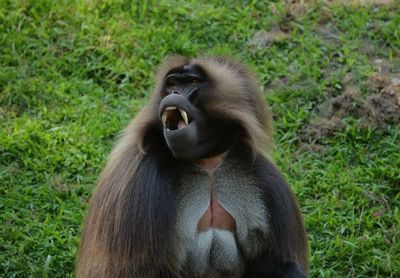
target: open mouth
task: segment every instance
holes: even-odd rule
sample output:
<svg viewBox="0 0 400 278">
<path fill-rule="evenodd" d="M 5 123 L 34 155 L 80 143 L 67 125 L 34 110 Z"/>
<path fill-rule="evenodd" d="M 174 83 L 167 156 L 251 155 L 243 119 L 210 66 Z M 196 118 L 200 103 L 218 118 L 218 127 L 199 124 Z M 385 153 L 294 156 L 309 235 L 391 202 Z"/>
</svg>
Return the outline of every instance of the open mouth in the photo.
<svg viewBox="0 0 400 278">
<path fill-rule="evenodd" d="M 170 131 L 171 130 L 177 130 L 185 128 L 191 123 L 191 120 L 186 111 L 180 108 L 178 108 L 174 106 L 169 106 L 164 109 L 161 117 L 164 128 L 165 129 Z"/>
</svg>

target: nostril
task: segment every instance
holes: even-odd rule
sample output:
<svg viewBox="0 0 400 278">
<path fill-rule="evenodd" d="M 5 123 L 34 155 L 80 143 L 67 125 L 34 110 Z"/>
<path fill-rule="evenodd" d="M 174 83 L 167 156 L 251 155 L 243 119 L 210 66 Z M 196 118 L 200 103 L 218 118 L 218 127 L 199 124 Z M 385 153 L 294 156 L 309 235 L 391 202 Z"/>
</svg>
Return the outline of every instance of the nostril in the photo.
<svg viewBox="0 0 400 278">
<path fill-rule="evenodd" d="M 179 94 L 179 92 L 173 89 L 169 88 L 168 87 L 166 93 L 167 91 L 167 95 L 172 94 Z"/>
</svg>

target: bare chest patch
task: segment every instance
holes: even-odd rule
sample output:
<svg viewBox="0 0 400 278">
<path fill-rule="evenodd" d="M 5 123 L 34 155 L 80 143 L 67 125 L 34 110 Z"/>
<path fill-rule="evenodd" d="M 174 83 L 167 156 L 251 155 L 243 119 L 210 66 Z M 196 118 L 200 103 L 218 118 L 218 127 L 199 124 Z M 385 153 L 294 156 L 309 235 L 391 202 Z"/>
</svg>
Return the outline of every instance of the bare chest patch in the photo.
<svg viewBox="0 0 400 278">
<path fill-rule="evenodd" d="M 228 156 L 216 170 L 211 174 L 196 165 L 190 165 L 181 169 L 178 184 L 174 246 L 175 255 L 181 268 L 193 277 L 223 277 L 228 275 L 233 278 L 233 273 L 242 274 L 244 260 L 254 258 L 265 246 L 265 238 L 268 231 L 268 219 L 266 210 L 261 197 L 261 192 L 257 186 L 258 180 L 251 169 L 251 165 L 247 165 L 235 157 Z"/>
</svg>

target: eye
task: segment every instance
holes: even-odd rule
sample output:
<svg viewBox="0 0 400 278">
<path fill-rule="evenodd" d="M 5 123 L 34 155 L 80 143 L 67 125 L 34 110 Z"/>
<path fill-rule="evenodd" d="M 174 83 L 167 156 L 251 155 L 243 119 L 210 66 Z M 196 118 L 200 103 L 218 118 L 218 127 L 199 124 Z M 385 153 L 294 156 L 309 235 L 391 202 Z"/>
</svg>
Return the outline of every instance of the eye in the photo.
<svg viewBox="0 0 400 278">
<path fill-rule="evenodd" d="M 190 84 L 197 84 L 201 82 L 197 79 L 195 78 L 190 78 L 189 81 Z"/>
<path fill-rule="evenodd" d="M 176 87 L 178 85 L 178 81 L 175 79 L 171 79 L 173 78 L 167 80 L 167 87 Z"/>
</svg>

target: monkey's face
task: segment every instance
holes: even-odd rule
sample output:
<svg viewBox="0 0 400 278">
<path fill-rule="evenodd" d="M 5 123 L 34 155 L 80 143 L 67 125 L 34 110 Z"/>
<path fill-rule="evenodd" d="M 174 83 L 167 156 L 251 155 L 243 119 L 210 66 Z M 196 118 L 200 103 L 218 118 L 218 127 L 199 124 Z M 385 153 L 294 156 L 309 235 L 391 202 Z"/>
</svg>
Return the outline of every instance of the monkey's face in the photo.
<svg viewBox="0 0 400 278">
<path fill-rule="evenodd" d="M 165 77 L 164 96 L 159 105 L 159 113 L 163 126 L 163 133 L 167 144 L 172 153 L 177 159 L 184 160 L 194 160 L 217 154 L 227 149 L 223 146 L 222 142 L 226 141 L 223 137 L 227 135 L 228 126 L 219 122 L 211 115 L 207 115 L 203 106 L 213 84 L 199 65 L 189 64 L 170 70 Z"/>
<path fill-rule="evenodd" d="M 228 150 L 237 143 L 244 144 L 261 152 L 265 149 L 266 143 L 271 142 L 269 136 L 272 132 L 269 113 L 261 96 L 257 82 L 244 66 L 224 57 L 212 58 L 203 57 L 191 59 L 181 56 L 170 56 L 161 66 L 158 72 L 158 84 L 150 102 L 149 115 L 140 118 L 143 129 L 139 134 L 146 134 L 145 126 L 153 126 L 159 132 L 162 125 L 161 134 L 174 157 L 180 160 L 191 161 L 214 156 L 222 153 Z M 145 135 L 142 142 L 146 144 Z M 148 119 L 146 123 L 143 119 Z"/>
</svg>

